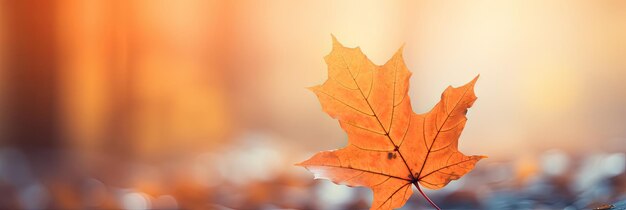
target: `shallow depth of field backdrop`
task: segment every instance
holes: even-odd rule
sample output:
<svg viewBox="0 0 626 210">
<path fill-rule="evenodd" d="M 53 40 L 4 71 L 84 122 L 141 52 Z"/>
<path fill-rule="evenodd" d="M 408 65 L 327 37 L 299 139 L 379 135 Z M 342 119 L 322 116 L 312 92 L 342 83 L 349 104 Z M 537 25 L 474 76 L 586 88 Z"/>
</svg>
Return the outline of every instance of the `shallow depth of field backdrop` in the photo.
<svg viewBox="0 0 626 210">
<path fill-rule="evenodd" d="M 578 208 L 591 207 L 626 199 L 626 2 L 618 0 L 584 1 L 554 0 L 506 1 L 488 0 L 454 1 L 326 1 L 90 0 L 8 1 L 0 1 L 0 196 L 0 209 L 263 209 L 284 208 L 307 209 L 367 209 L 372 195 L 366 188 L 350 188 L 316 180 L 303 168 L 292 166 L 315 152 L 343 147 L 348 140 L 336 121 L 324 114 L 314 94 L 304 88 L 324 82 L 327 68 L 322 58 L 331 50 L 331 32 L 346 46 L 359 47 L 377 64 L 383 64 L 403 43 L 407 67 L 413 72 L 409 94 L 416 112 L 425 112 L 436 103 L 447 85 L 459 86 L 481 73 L 476 89 L 478 100 L 468 114 L 469 121 L 460 140 L 460 149 L 467 154 L 489 155 L 469 174 L 438 191 L 427 192 L 442 208 Z M 416 192 L 403 208 L 430 208 Z"/>
</svg>

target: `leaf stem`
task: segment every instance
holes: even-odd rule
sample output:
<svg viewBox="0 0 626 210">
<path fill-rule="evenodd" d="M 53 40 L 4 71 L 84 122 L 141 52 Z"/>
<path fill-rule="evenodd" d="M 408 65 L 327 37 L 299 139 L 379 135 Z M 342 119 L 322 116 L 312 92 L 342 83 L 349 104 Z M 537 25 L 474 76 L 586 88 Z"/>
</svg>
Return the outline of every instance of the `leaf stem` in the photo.
<svg viewBox="0 0 626 210">
<path fill-rule="evenodd" d="M 441 210 L 428 196 L 424 193 L 417 182 L 413 184 L 417 187 L 418 190 L 421 194 L 432 206 L 438 210 Z"/>
</svg>

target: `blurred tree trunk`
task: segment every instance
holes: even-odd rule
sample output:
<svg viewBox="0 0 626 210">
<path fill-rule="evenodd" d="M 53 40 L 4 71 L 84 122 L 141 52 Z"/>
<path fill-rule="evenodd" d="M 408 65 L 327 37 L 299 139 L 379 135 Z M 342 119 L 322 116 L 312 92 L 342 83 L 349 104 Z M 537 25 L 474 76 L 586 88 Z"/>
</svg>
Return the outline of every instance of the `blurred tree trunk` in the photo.
<svg viewBox="0 0 626 210">
<path fill-rule="evenodd" d="M 4 120 L 5 126 L 4 142 L 28 153 L 35 151 L 49 151 L 60 148 L 58 127 L 57 102 L 58 94 L 56 82 L 57 76 L 57 63 L 56 53 L 57 49 L 55 32 L 55 13 L 56 1 L 51 1 L 20 0 L 18 1 L 5 1 L 3 7 L 3 11 L 6 22 L 6 28 L 5 32 L 8 40 L 5 48 L 7 56 L 4 68 L 4 78 L 5 98 L 3 102 L 5 106 Z"/>
</svg>

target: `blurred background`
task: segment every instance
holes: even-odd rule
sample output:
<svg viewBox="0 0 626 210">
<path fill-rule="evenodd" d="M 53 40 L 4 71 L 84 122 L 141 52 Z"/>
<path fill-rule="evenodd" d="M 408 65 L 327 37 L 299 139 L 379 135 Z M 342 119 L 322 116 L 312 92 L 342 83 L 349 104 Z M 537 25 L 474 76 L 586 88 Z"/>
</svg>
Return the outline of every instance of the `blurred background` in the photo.
<svg viewBox="0 0 626 210">
<path fill-rule="evenodd" d="M 483 209 L 580 209 L 613 203 L 626 197 L 626 0 L 538 0 L 516 1 L 479 0 L 465 1 L 321 1 L 105 0 L 0 0 L 0 196 L 0 209 L 368 209 L 372 194 L 367 188 L 350 188 L 315 179 L 303 168 L 292 166 L 318 151 L 345 147 L 346 135 L 334 120 L 322 112 L 316 97 L 304 88 L 324 82 L 327 69 L 322 57 L 331 50 L 331 32 L 346 46 L 359 47 L 377 64 L 383 64 L 403 43 L 405 60 L 413 75 L 409 92 L 415 112 L 427 112 L 437 101 L 447 85 L 459 86 L 482 74 L 475 90 L 479 98 L 468 114 L 469 121 L 460 140 L 461 152 L 488 155 L 470 174 L 438 191 L 426 191 L 442 208 Z M 403 209 L 427 209 L 431 206 L 416 192 Z"/>
</svg>

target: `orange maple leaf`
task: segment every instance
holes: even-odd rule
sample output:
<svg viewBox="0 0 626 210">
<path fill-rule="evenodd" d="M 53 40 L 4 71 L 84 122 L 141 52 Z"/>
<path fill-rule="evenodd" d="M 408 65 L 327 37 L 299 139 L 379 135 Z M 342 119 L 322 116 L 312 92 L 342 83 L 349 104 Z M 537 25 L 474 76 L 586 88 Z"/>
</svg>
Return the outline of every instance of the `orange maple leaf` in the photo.
<svg viewBox="0 0 626 210">
<path fill-rule="evenodd" d="M 458 139 L 465 125 L 467 110 L 476 99 L 473 88 L 478 76 L 466 85 L 457 88 L 449 87 L 443 92 L 440 102 L 428 113 L 420 114 L 413 113 L 408 94 L 410 73 L 405 65 L 402 55 L 402 47 L 385 65 L 377 66 L 364 55 L 359 48 L 348 48 L 341 45 L 333 35 L 333 49 L 325 58 L 328 68 L 328 79 L 324 84 L 309 88 L 317 95 L 325 112 L 339 121 L 340 125 L 348 135 L 348 146 L 338 150 L 319 152 L 309 159 L 296 165 L 305 167 L 319 178 L 328 179 L 338 184 L 369 187 L 373 190 L 374 197 L 371 209 L 389 209 L 402 207 L 412 194 L 412 185 L 415 185 L 420 192 L 434 207 L 438 208 L 421 190 L 420 185 L 430 189 L 438 189 L 468 173 L 483 156 L 466 156 L 458 150 Z"/>
</svg>

